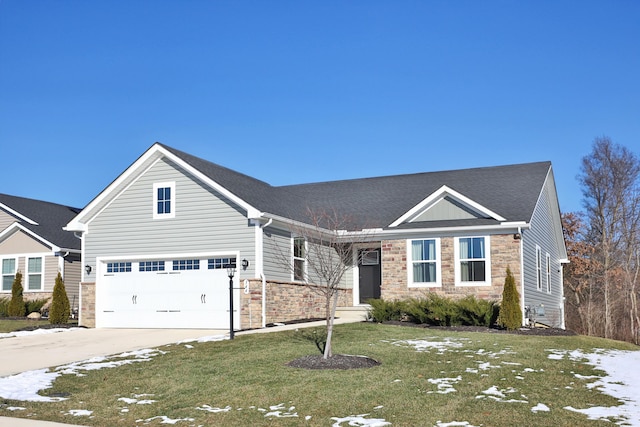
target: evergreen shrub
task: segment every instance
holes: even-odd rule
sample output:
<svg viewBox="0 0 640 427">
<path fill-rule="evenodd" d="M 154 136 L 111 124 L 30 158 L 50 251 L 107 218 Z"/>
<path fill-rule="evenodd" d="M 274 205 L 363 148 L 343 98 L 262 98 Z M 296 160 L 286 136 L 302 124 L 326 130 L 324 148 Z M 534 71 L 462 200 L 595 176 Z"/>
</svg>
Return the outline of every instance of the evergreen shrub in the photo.
<svg viewBox="0 0 640 427">
<path fill-rule="evenodd" d="M 520 297 L 516 287 L 515 279 L 509 267 L 507 268 L 505 282 L 503 290 L 502 301 L 500 305 L 498 320 L 498 325 L 509 330 L 514 330 L 520 328 L 522 325 L 522 312 L 520 306 Z"/>
<path fill-rule="evenodd" d="M 68 322 L 70 314 L 70 304 L 60 272 L 58 273 L 55 282 L 52 299 L 52 303 L 49 312 L 49 323 L 54 324 L 64 324 Z"/>
<path fill-rule="evenodd" d="M 8 315 L 11 317 L 21 317 L 25 316 L 25 304 L 23 295 L 22 278 L 22 273 L 19 271 L 17 271 L 12 286 L 12 295 L 11 300 L 8 307 Z"/>
</svg>

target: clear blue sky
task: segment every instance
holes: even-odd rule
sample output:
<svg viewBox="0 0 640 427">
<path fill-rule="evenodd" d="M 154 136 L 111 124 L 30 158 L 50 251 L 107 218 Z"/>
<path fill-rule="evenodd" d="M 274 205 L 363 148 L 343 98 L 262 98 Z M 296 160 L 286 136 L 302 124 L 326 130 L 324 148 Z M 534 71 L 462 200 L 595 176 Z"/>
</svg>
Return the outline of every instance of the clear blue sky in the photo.
<svg viewBox="0 0 640 427">
<path fill-rule="evenodd" d="M 567 1 L 393 1 L 290 1 L 0 0 L 0 192 L 83 207 L 156 141 L 161 142 L 276 185 L 486 166 L 547 160 L 553 161 L 562 211 L 581 210 L 581 196 L 577 177 L 581 158 L 589 152 L 594 138 L 606 135 L 640 155 L 640 1 Z"/>
</svg>

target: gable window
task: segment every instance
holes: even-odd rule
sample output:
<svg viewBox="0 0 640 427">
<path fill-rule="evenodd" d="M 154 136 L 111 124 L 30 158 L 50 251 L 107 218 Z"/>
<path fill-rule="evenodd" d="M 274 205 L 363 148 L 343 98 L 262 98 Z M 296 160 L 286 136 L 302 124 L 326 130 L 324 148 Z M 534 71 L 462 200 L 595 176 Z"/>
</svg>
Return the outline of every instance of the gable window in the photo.
<svg viewBox="0 0 640 427">
<path fill-rule="evenodd" d="M 409 251 L 408 258 L 410 263 L 409 268 L 409 286 L 441 286 L 440 273 L 440 244 L 439 239 L 422 239 L 420 240 L 411 240 L 407 246 Z"/>
<path fill-rule="evenodd" d="M 305 281 L 306 263 L 306 239 L 298 237 L 293 239 L 293 279 L 296 281 Z"/>
<path fill-rule="evenodd" d="M 551 293 L 551 265 L 550 254 L 546 252 L 546 289 L 547 293 Z"/>
<path fill-rule="evenodd" d="M 16 258 L 10 258 L 8 259 L 2 259 L 2 291 L 11 291 L 16 272 Z"/>
<path fill-rule="evenodd" d="M 42 290 L 43 264 L 43 257 L 35 257 L 33 258 L 28 258 L 27 265 L 27 290 Z"/>
<path fill-rule="evenodd" d="M 153 217 L 156 219 L 167 218 L 175 218 L 175 182 L 166 182 L 164 183 L 155 183 L 153 187 L 154 197 Z"/>
<path fill-rule="evenodd" d="M 538 246 L 536 246 L 536 277 L 537 289 L 538 291 L 542 291 L 542 257 L 541 248 Z"/>
<path fill-rule="evenodd" d="M 463 238 L 457 238 L 455 242 L 455 248 L 456 262 L 455 267 L 456 273 L 456 285 L 491 285 L 490 262 L 490 250 L 489 237 L 465 237 Z"/>
</svg>

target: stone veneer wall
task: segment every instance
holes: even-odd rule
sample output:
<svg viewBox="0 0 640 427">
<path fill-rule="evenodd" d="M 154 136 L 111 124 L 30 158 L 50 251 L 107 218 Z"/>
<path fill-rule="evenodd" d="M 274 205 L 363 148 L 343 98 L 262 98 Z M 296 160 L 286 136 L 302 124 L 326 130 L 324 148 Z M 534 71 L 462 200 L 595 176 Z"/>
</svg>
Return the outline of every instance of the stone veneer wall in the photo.
<svg viewBox="0 0 640 427">
<path fill-rule="evenodd" d="M 408 287 L 407 260 L 407 253 L 406 240 L 382 241 L 382 275 L 381 298 L 388 300 L 399 300 L 424 297 L 431 291 L 447 297 L 460 298 L 469 295 L 474 295 L 479 298 L 500 301 L 502 297 L 502 293 L 507 267 L 511 269 L 516 281 L 517 290 L 521 289 L 520 239 L 514 239 L 513 234 L 490 236 L 492 286 L 455 286 L 455 272 L 454 237 L 445 237 L 440 239 L 441 247 L 441 265 L 442 287 Z"/>
<path fill-rule="evenodd" d="M 81 306 L 79 315 L 80 317 L 79 326 L 83 326 L 91 328 L 95 328 L 95 282 L 80 282 L 80 292 Z"/>
<path fill-rule="evenodd" d="M 297 283 L 286 282 L 266 281 L 266 324 L 278 322 L 285 322 L 298 319 L 325 318 L 325 297 L 321 294 L 322 287 Z M 262 327 L 262 281 L 258 279 L 250 280 L 248 295 L 241 290 L 241 300 L 240 325 L 241 329 L 258 328 Z M 352 293 L 350 289 L 339 289 L 338 307 L 352 306 Z"/>
</svg>

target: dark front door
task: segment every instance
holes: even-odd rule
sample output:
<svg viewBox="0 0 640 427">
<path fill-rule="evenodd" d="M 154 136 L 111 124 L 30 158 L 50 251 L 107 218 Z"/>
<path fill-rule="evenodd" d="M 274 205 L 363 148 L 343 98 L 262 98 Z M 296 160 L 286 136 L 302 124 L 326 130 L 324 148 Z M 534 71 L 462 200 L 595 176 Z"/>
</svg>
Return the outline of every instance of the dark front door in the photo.
<svg viewBox="0 0 640 427">
<path fill-rule="evenodd" d="M 381 249 L 368 249 L 366 250 L 360 250 L 358 259 L 359 275 L 359 303 L 366 303 L 369 299 L 376 298 L 380 298 L 381 292 Z"/>
</svg>

